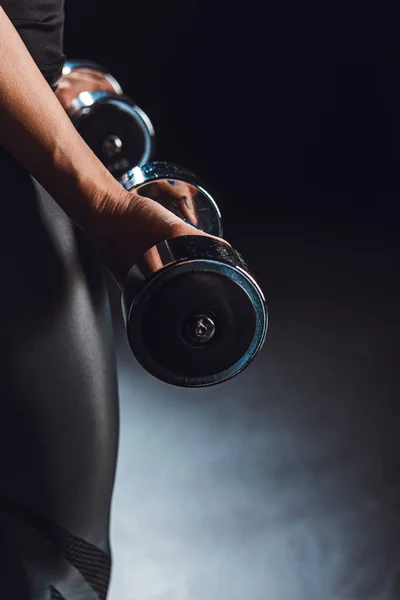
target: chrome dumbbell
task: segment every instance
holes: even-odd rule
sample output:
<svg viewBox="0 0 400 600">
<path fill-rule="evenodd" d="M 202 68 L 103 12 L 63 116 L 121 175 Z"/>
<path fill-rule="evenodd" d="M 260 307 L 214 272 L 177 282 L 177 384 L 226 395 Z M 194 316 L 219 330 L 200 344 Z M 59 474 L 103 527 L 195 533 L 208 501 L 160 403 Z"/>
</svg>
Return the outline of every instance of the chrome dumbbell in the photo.
<svg viewBox="0 0 400 600">
<path fill-rule="evenodd" d="M 70 99 L 65 109 L 79 132 L 98 157 L 115 177 L 121 176 L 130 169 L 138 165 L 143 165 L 152 159 L 155 146 L 155 134 L 151 121 L 144 111 L 135 104 L 133 100 L 126 96 L 117 80 L 101 66 L 91 61 L 85 60 L 66 60 L 62 72 L 64 79 L 72 73 L 83 73 L 89 70 L 99 81 L 99 90 L 82 91 L 78 96 Z"/>
<path fill-rule="evenodd" d="M 268 316 L 263 294 L 238 252 L 228 245 L 214 238 L 193 235 L 174 238 L 158 244 L 147 252 L 140 263 L 133 266 L 127 275 L 122 296 L 123 312 L 130 346 L 139 363 L 150 373 L 164 382 L 183 387 L 202 387 L 217 384 L 234 377 L 250 363 L 262 347 L 266 336 Z M 186 221 L 208 233 L 220 237 L 222 233 L 221 215 L 216 204 L 201 182 L 193 173 L 179 166 L 163 162 L 155 162 L 130 170 L 119 180 L 127 190 L 136 189 L 141 195 L 157 201 Z"/>
</svg>

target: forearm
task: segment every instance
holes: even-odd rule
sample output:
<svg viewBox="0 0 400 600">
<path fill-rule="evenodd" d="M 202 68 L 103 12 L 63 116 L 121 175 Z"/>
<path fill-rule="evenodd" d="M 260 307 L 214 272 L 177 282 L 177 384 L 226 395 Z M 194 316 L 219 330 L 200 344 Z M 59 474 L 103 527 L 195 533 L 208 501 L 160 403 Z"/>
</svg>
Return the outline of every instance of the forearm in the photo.
<svg viewBox="0 0 400 600">
<path fill-rule="evenodd" d="M 71 219 L 77 223 L 91 237 L 95 237 L 97 217 L 105 206 L 110 210 L 109 204 L 116 201 L 119 195 L 123 197 L 123 189 L 96 157 L 77 132 L 59 102 L 43 77 L 4 11 L 0 8 L 0 144 L 22 164 L 50 193 Z"/>
</svg>

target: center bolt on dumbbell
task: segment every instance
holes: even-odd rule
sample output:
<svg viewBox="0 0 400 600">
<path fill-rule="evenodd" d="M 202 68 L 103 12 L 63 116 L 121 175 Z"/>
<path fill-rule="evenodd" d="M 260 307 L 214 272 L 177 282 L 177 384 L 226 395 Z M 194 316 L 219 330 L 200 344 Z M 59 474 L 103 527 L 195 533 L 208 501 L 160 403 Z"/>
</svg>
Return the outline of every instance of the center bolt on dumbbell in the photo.
<svg viewBox="0 0 400 600">
<path fill-rule="evenodd" d="M 215 323 L 210 316 L 195 314 L 185 319 L 182 330 L 182 337 L 188 344 L 195 345 L 199 345 L 207 343 L 213 338 L 216 331 Z"/>
<path fill-rule="evenodd" d="M 146 252 L 141 261 L 130 269 L 124 285 L 122 300 L 128 339 L 132 350 L 140 364 L 150 373 L 164 382 L 183 387 L 203 387 L 217 384 L 232 378 L 250 364 L 264 343 L 267 327 L 267 311 L 263 294 L 238 252 L 221 240 L 201 235 L 189 235 L 169 239 L 158 244 Z M 157 201 L 183 219 L 209 234 L 222 237 L 221 215 L 215 202 L 202 183 L 193 173 L 179 166 L 163 162 L 153 162 L 129 171 L 119 180 L 127 190 L 135 189 L 141 195 Z"/>
</svg>

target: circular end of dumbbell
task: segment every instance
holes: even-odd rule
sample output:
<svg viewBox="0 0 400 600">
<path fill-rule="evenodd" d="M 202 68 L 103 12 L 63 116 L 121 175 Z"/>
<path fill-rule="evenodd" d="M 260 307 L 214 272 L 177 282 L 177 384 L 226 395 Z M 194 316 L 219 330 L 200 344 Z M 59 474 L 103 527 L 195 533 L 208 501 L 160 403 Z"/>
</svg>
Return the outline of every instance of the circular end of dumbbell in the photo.
<svg viewBox="0 0 400 600">
<path fill-rule="evenodd" d="M 170 384 L 182 387 L 204 387 L 221 383 L 234 377 L 250 364 L 264 344 L 267 328 L 267 311 L 263 294 L 254 279 L 242 268 L 241 263 L 235 266 L 215 260 L 200 258 L 171 263 L 147 279 L 126 312 L 126 320 L 128 339 L 132 350 L 139 363 L 156 378 Z"/>
<path fill-rule="evenodd" d="M 109 93 L 99 92 L 83 92 L 74 104 L 78 106 L 72 119 L 78 131 L 97 156 L 115 177 L 119 177 L 129 169 L 142 165 L 149 161 L 153 155 L 155 144 L 155 136 L 153 126 L 145 113 L 128 98 Z"/>
</svg>

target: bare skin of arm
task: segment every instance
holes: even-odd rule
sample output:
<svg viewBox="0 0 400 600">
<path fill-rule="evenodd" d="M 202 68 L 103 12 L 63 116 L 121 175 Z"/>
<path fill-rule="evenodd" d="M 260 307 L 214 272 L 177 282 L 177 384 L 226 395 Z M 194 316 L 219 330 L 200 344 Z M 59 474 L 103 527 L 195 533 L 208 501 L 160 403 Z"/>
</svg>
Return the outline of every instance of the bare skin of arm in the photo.
<svg viewBox="0 0 400 600">
<path fill-rule="evenodd" d="M 87 145 L 75 129 L 60 103 L 40 72 L 15 29 L 5 13 L 0 6 L 0 145 L 12 155 L 38 180 L 65 212 L 82 230 L 95 246 L 117 281 L 121 286 L 129 269 L 148 248 L 163 240 L 180 235 L 202 234 L 182 221 L 172 213 L 153 201 L 126 190 L 117 182 Z"/>
</svg>

